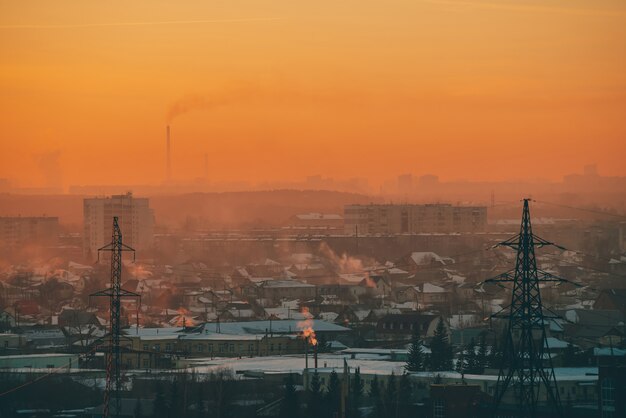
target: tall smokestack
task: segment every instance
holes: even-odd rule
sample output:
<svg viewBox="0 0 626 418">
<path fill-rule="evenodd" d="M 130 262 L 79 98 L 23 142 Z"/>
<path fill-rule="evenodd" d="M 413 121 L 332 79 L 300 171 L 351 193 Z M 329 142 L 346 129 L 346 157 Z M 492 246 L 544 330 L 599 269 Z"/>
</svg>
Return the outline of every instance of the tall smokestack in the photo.
<svg viewBox="0 0 626 418">
<path fill-rule="evenodd" d="M 166 180 L 169 181 L 171 180 L 171 152 L 170 131 L 170 127 L 171 126 L 167 125 L 166 132 Z"/>
</svg>

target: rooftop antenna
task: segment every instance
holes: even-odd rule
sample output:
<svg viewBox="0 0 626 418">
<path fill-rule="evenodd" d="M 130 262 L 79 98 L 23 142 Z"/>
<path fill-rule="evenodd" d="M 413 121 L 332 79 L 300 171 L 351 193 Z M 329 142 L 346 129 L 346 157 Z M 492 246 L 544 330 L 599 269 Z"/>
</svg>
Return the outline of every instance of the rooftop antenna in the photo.
<svg viewBox="0 0 626 418">
<path fill-rule="evenodd" d="M 532 231 L 529 207 L 529 199 L 523 199 L 523 209 L 520 233 L 497 245 L 509 247 L 517 251 L 515 268 L 486 281 L 488 283 L 513 282 L 511 305 L 491 316 L 508 318 L 508 324 L 504 336 L 503 354 L 494 399 L 493 416 L 497 418 L 504 395 L 512 388 L 517 406 L 517 417 L 533 418 L 538 417 L 539 395 L 545 393 L 547 406 L 552 417 L 564 417 L 551 358 L 543 359 L 547 345 L 547 337 L 545 329 L 545 318 L 553 318 L 544 315 L 540 291 L 540 282 L 566 282 L 568 281 L 536 268 L 535 248 L 551 245 L 561 249 L 564 248 L 538 237 Z"/>
<path fill-rule="evenodd" d="M 110 307 L 109 334 L 104 338 L 108 338 L 108 351 L 106 357 L 106 383 L 104 397 L 104 406 L 103 417 L 108 418 L 110 414 L 110 401 L 113 397 L 113 416 L 118 417 L 121 412 L 121 401 L 120 397 L 121 381 L 121 352 L 120 348 L 121 328 L 120 320 L 121 302 L 122 297 L 133 297 L 140 301 L 141 295 L 121 288 L 122 257 L 122 252 L 127 251 L 133 252 L 133 261 L 135 250 L 122 242 L 122 234 L 118 222 L 118 216 L 113 217 L 112 241 L 98 250 L 98 262 L 101 251 L 111 251 L 111 266 L 110 287 L 89 295 L 95 297 L 103 296 L 110 298 Z"/>
</svg>

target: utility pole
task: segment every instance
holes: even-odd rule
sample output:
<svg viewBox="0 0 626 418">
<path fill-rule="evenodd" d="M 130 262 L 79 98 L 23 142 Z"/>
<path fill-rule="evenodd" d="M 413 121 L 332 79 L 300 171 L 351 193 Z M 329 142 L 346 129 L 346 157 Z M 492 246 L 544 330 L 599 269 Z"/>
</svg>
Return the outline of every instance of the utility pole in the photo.
<svg viewBox="0 0 626 418">
<path fill-rule="evenodd" d="M 504 395 L 512 388 L 517 408 L 516 417 L 534 418 L 539 416 L 564 417 L 551 358 L 547 350 L 547 338 L 545 330 L 545 318 L 555 318 L 544 316 L 540 290 L 540 282 L 566 282 L 568 281 L 536 268 L 535 247 L 539 248 L 550 245 L 564 250 L 564 248 L 540 238 L 532 233 L 529 206 L 529 199 L 524 199 L 520 234 L 497 245 L 509 247 L 517 251 L 516 264 L 514 269 L 485 281 L 487 283 L 513 282 L 513 286 L 511 304 L 493 316 L 509 319 L 505 334 L 503 356 L 494 397 L 493 416 L 498 416 Z M 546 397 L 545 414 L 540 412 L 540 394 Z"/>
<path fill-rule="evenodd" d="M 112 241 L 98 250 L 98 257 L 101 251 L 111 252 L 111 266 L 110 287 L 90 295 L 96 297 L 102 296 L 110 298 L 110 315 L 108 341 L 108 352 L 106 358 L 106 384 L 104 398 L 104 406 L 103 417 L 108 418 L 111 412 L 110 405 L 111 397 L 113 400 L 112 416 L 118 417 L 121 412 L 120 390 L 121 386 L 121 353 L 120 349 L 121 327 L 120 323 L 121 299 L 125 297 L 133 297 L 140 301 L 141 295 L 121 289 L 122 252 L 127 251 L 133 252 L 133 260 L 135 250 L 122 243 L 122 234 L 118 222 L 118 217 L 114 216 L 113 221 Z"/>
</svg>

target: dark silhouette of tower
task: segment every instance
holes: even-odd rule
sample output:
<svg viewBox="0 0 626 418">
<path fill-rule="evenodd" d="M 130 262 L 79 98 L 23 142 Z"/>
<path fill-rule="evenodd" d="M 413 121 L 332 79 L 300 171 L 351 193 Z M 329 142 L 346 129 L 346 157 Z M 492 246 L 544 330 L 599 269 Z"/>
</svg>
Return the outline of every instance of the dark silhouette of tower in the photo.
<svg viewBox="0 0 626 418">
<path fill-rule="evenodd" d="M 485 281 L 487 283 L 513 282 L 511 304 L 495 316 L 509 319 L 504 336 L 502 358 L 494 399 L 493 414 L 497 417 L 504 395 L 512 389 L 517 408 L 515 416 L 532 418 L 540 416 L 563 417 L 557 384 L 551 359 L 547 352 L 547 338 L 545 330 L 545 321 L 548 317 L 544 315 L 540 291 L 540 282 L 563 282 L 568 281 L 537 268 L 534 249 L 549 245 L 563 248 L 538 237 L 532 233 L 529 206 L 529 199 L 524 199 L 520 233 L 497 246 L 507 246 L 517 251 L 516 264 L 514 269 Z"/>
<path fill-rule="evenodd" d="M 121 313 L 121 297 L 134 297 L 140 299 L 140 295 L 121 288 L 122 258 L 122 251 L 132 251 L 134 256 L 134 249 L 122 243 L 122 234 L 118 224 L 118 217 L 113 217 L 112 241 L 98 250 L 98 255 L 102 251 L 111 251 L 111 266 L 110 287 L 90 295 L 91 296 L 102 296 L 110 298 L 110 328 L 107 336 L 108 342 L 108 352 L 106 358 L 106 385 L 104 397 L 104 409 L 103 414 L 104 418 L 109 418 L 111 397 L 113 400 L 112 416 L 119 416 L 121 409 L 120 393 L 121 375 L 121 351 L 120 347 L 121 331 L 120 317 Z"/>
</svg>

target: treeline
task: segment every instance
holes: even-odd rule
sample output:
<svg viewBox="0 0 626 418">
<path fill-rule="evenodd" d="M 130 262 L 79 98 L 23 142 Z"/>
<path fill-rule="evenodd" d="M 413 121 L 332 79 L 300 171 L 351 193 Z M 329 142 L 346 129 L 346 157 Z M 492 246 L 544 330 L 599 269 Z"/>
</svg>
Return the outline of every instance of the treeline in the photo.
<svg viewBox="0 0 626 418">
<path fill-rule="evenodd" d="M 347 418 L 359 418 L 363 417 L 382 418 L 387 417 L 408 418 L 414 416 L 414 393 L 411 381 L 406 373 L 398 376 L 392 373 L 385 383 L 376 376 L 371 380 L 369 392 L 365 390 L 365 383 L 361 376 L 359 368 L 349 375 L 349 381 L 346 386 L 335 370 L 329 376 L 329 380 L 325 388 L 317 371 L 313 372 L 308 389 L 303 392 L 297 392 L 293 376 L 288 377 L 285 381 L 284 397 L 282 401 L 279 418 L 333 418 L 339 416 L 344 409 Z"/>
</svg>

